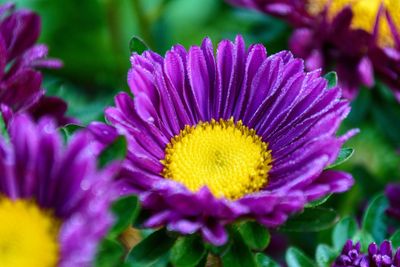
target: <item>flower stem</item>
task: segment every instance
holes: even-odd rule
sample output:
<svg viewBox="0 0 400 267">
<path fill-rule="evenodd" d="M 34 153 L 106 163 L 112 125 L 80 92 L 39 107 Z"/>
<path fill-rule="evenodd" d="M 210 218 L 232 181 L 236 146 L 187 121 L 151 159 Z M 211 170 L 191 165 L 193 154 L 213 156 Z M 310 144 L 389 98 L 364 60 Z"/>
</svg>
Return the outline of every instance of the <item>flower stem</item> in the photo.
<svg viewBox="0 0 400 267">
<path fill-rule="evenodd" d="M 216 255 L 209 253 L 207 257 L 206 266 L 207 267 L 222 267 L 222 263 L 220 257 L 219 257 Z"/>
<path fill-rule="evenodd" d="M 128 252 L 142 240 L 142 238 L 140 234 L 140 231 L 137 229 L 131 227 L 127 229 L 119 236 L 119 239 L 122 244 L 123 244 L 127 252 Z"/>
</svg>

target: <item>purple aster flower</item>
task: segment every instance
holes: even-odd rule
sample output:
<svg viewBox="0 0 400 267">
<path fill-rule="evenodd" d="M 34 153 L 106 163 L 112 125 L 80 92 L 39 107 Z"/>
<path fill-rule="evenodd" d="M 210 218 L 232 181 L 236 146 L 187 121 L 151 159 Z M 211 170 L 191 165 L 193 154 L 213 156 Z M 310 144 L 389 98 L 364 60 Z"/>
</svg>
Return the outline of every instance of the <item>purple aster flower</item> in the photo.
<svg viewBox="0 0 400 267">
<path fill-rule="evenodd" d="M 400 184 L 389 184 L 386 188 L 385 193 L 389 201 L 389 207 L 387 211 L 388 214 L 398 220 L 400 220 Z"/>
<path fill-rule="evenodd" d="M 304 73 L 302 60 L 296 59 L 286 51 L 268 57 L 264 46 L 257 44 L 247 48 L 239 35 L 234 43 L 225 40 L 218 44 L 216 56 L 210 39 L 206 38 L 200 46 L 193 46 L 187 52 L 181 45 L 176 45 L 163 57 L 151 51 L 131 55 L 132 68 L 128 75 L 128 83 L 134 95 L 134 100 L 126 92 L 116 95 L 116 106 L 106 109 L 106 117 L 120 134 L 124 134 L 128 141 L 128 155 L 120 179 L 124 191 L 138 192 L 143 206 L 151 214 L 144 226 L 151 227 L 167 226 L 169 230 L 187 234 L 200 232 L 206 240 L 216 245 L 224 244 L 227 240 L 225 225 L 239 218 L 252 218 L 269 227 L 276 227 L 285 222 L 290 215 L 301 210 L 307 202 L 320 198 L 328 194 L 347 190 L 354 182 L 348 173 L 324 169 L 336 159 L 341 146 L 356 131 L 352 131 L 340 137 L 335 136 L 337 129 L 350 110 L 349 103 L 341 98 L 340 88 L 327 89 L 327 81 L 321 77 L 319 71 Z M 114 129 L 97 123 L 90 127 L 105 144 L 117 134 Z"/>
<path fill-rule="evenodd" d="M 108 210 L 109 204 L 115 195 L 111 185 L 112 173 L 116 171 L 117 165 L 111 165 L 102 172 L 96 171 L 96 161 L 92 151 L 93 136 L 87 132 L 78 132 L 70 141 L 68 145 L 64 147 L 61 135 L 57 132 L 55 123 L 50 118 L 41 118 L 37 125 L 25 115 L 19 114 L 13 117 L 9 124 L 9 141 L 0 136 L 0 255 L 2 267 L 29 266 L 39 266 L 48 267 L 61 266 L 66 267 L 91 266 L 99 242 L 107 232 L 112 222 L 112 217 Z"/>
<path fill-rule="evenodd" d="M 311 22 L 313 18 L 309 14 L 306 7 L 308 0 L 226 0 L 235 5 L 252 9 L 256 10 L 282 18 L 286 20 L 295 25 L 307 25 Z"/>
<path fill-rule="evenodd" d="M 233 4 L 262 11 L 266 13 L 281 17 L 292 23 L 295 30 L 290 40 L 289 45 L 294 54 L 305 59 L 307 69 L 312 70 L 320 68 L 333 69 L 337 72 L 340 79 L 340 84 L 344 91 L 344 96 L 351 99 L 358 93 L 358 88 L 362 85 L 369 87 L 374 86 L 374 74 L 378 74 L 393 90 L 397 97 L 400 91 L 400 50 L 399 33 L 400 17 L 398 16 L 400 9 L 399 1 L 388 1 L 372 0 L 350 1 L 346 0 L 332 1 L 327 0 L 323 1 L 307 0 L 296 1 L 286 0 L 227 0 Z"/>
<path fill-rule="evenodd" d="M 0 5 L 0 111 L 8 121 L 14 112 L 28 112 L 37 119 L 44 115 L 55 117 L 59 124 L 64 124 L 72 121 L 72 119 L 65 117 L 66 103 L 62 100 L 58 98 L 45 96 L 44 91 L 41 86 L 42 80 L 42 74 L 36 70 L 37 67 L 52 68 L 59 68 L 62 64 L 60 60 L 46 58 L 48 51 L 47 47 L 42 44 L 35 44 L 39 36 L 41 24 L 39 16 L 31 11 L 25 10 L 14 10 L 14 5 L 10 4 Z"/>
<path fill-rule="evenodd" d="M 345 244 L 342 251 L 340 255 L 333 264 L 332 267 L 400 267 L 400 249 L 398 249 L 393 256 L 393 251 L 392 246 L 390 241 L 383 241 L 379 248 L 376 243 L 371 243 L 368 248 L 368 254 L 363 254 L 360 250 L 360 244 L 359 242 L 354 245 L 352 241 L 348 240 Z"/>
</svg>

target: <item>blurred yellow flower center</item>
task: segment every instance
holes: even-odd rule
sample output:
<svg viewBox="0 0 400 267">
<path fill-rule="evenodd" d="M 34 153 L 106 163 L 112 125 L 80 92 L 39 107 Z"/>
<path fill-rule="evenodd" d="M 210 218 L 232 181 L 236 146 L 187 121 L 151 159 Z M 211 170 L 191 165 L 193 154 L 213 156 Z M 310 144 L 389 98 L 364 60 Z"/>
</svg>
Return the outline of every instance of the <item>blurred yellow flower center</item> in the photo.
<svg viewBox="0 0 400 267">
<path fill-rule="evenodd" d="M 328 4 L 328 15 L 331 20 L 345 7 L 350 6 L 354 15 L 352 22 L 352 28 L 365 30 L 371 33 L 373 31 L 380 5 L 383 4 L 384 8 L 388 10 L 394 21 L 394 24 L 397 25 L 397 30 L 400 30 L 400 0 L 308 0 L 308 9 L 311 14 L 319 14 Z M 379 44 L 386 47 L 395 45 L 394 44 L 393 36 L 386 17 L 383 13 L 379 20 Z"/>
<path fill-rule="evenodd" d="M 270 151 L 267 149 L 268 144 L 262 141 L 261 137 L 257 136 L 256 131 L 243 125 L 241 121 L 235 123 L 233 119 L 220 121 L 201 122 L 195 126 L 187 126 L 176 136 L 172 138 L 171 142 L 167 145 L 165 153 L 165 158 L 162 162 L 164 166 L 162 175 L 166 178 L 182 183 L 191 191 L 198 191 L 202 186 L 207 186 L 216 197 L 224 197 L 231 200 L 237 199 L 247 194 L 258 191 L 268 184 L 268 173 L 271 168 L 272 159 Z"/>
<path fill-rule="evenodd" d="M 39 209 L 35 203 L 25 200 L 11 200 L 0 196 L 0 267 L 56 267 L 59 256 L 59 248 L 57 239 L 58 223 L 50 214 Z"/>
</svg>

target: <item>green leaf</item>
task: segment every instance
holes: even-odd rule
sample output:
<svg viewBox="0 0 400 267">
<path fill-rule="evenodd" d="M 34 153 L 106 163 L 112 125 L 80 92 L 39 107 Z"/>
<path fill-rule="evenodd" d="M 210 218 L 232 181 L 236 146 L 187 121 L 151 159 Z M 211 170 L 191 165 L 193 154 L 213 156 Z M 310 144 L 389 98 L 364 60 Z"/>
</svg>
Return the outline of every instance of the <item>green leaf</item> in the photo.
<svg viewBox="0 0 400 267">
<path fill-rule="evenodd" d="M 316 251 L 316 261 L 318 266 L 321 267 L 327 267 L 331 266 L 331 264 L 336 258 L 338 256 L 336 252 L 330 247 L 324 244 L 319 244 Z"/>
<path fill-rule="evenodd" d="M 121 260 L 123 256 L 124 251 L 124 247 L 120 243 L 115 240 L 109 239 L 105 239 L 100 243 L 99 247 L 95 261 L 95 266 L 98 267 L 119 267 L 122 260 Z"/>
<path fill-rule="evenodd" d="M 333 163 L 326 168 L 326 169 L 330 169 L 339 165 L 340 165 L 346 161 L 351 158 L 354 153 L 354 149 L 352 148 L 341 148 L 341 149 L 337 158 L 334 163 Z"/>
<path fill-rule="evenodd" d="M 311 202 L 306 204 L 305 207 L 307 208 L 311 208 L 319 206 L 325 203 L 332 195 L 333 194 L 330 194 L 326 195 L 326 196 Z"/>
<path fill-rule="evenodd" d="M 268 245 L 270 241 L 270 235 L 267 229 L 263 226 L 256 222 L 252 221 L 248 221 L 243 223 L 239 226 L 239 231 L 243 237 L 246 244 L 252 249 L 263 251 Z"/>
<path fill-rule="evenodd" d="M 0 134 L 6 139 L 4 140 L 9 140 L 9 137 L 6 125 L 3 117 L 1 113 L 0 114 Z"/>
<path fill-rule="evenodd" d="M 138 215 L 140 210 L 139 202 L 137 196 L 131 195 L 132 196 L 127 196 L 119 199 L 113 203 L 111 209 L 115 216 L 116 216 L 116 220 L 109 234 L 110 237 L 117 237 L 126 229 L 131 225 Z"/>
<path fill-rule="evenodd" d="M 68 124 L 61 128 L 61 130 L 65 141 L 68 141 L 75 132 L 81 129 L 83 129 L 83 126 L 75 124 Z"/>
<path fill-rule="evenodd" d="M 126 261 L 130 263 L 132 267 L 141 267 L 154 266 L 154 264 L 158 262 L 159 259 L 165 257 L 173 246 L 176 240 L 176 237 L 169 236 L 165 228 L 163 228 L 153 233 L 143 240 L 131 250 L 127 256 Z"/>
<path fill-rule="evenodd" d="M 341 220 L 335 227 L 332 234 L 332 240 L 334 247 L 337 251 L 341 251 L 345 243 L 348 239 L 352 239 L 356 233 L 358 228 L 357 223 L 354 218 L 350 217 L 346 217 Z"/>
<path fill-rule="evenodd" d="M 184 236 L 178 239 L 178 240 L 173 247 L 171 251 L 170 259 L 174 266 L 189 267 L 196 266 L 202 259 L 206 255 L 206 251 L 202 241 L 201 237 L 197 235 L 193 235 L 189 236 Z"/>
<path fill-rule="evenodd" d="M 206 267 L 206 265 L 208 261 L 208 255 L 209 255 L 207 251 L 206 251 L 205 255 L 203 257 L 200 261 L 195 267 Z M 170 267 L 172 266 L 167 266 Z M 218 259 L 219 261 L 219 258 Z"/>
<path fill-rule="evenodd" d="M 110 162 L 114 160 L 124 159 L 126 155 L 127 151 L 127 143 L 125 137 L 121 136 L 118 136 L 115 141 L 101 152 L 98 159 L 100 167 L 104 167 L 106 165 Z"/>
<path fill-rule="evenodd" d="M 316 265 L 312 260 L 301 251 L 299 249 L 292 247 L 290 247 L 287 251 L 285 257 L 288 267 L 315 267 Z"/>
<path fill-rule="evenodd" d="M 244 267 L 242 266 L 251 267 L 256 267 L 257 265 L 254 256 L 249 248 L 246 244 L 243 238 L 237 230 L 233 230 L 231 233 L 232 244 L 228 249 L 222 256 L 222 260 L 223 266 L 230 267 Z"/>
<path fill-rule="evenodd" d="M 399 248 L 400 246 L 400 230 L 397 230 L 390 238 L 391 243 L 392 241 L 392 246 L 395 248 Z"/>
<path fill-rule="evenodd" d="M 134 53 L 141 54 L 145 51 L 150 49 L 149 48 L 145 42 L 144 41 L 144 40 L 137 36 L 133 36 L 130 41 L 129 44 L 129 48 L 131 53 Z"/>
<path fill-rule="evenodd" d="M 360 242 L 361 246 L 361 251 L 367 251 L 370 243 L 374 242 L 372 235 L 364 230 L 359 230 L 355 235 L 353 238 L 353 242 Z"/>
<path fill-rule="evenodd" d="M 330 228 L 337 222 L 339 218 L 337 213 L 333 209 L 329 209 L 317 207 L 318 208 L 309 208 L 304 210 L 304 212 L 293 216 L 282 226 L 278 229 L 285 231 L 296 232 L 315 232 L 323 230 Z"/>
<path fill-rule="evenodd" d="M 388 201 L 386 197 L 382 194 L 378 194 L 370 203 L 364 215 L 362 226 L 363 230 L 371 234 L 375 242 L 379 244 L 385 239 L 387 231 L 387 223 L 388 225 L 386 214 L 385 212 L 388 207 Z"/>
<path fill-rule="evenodd" d="M 336 86 L 338 82 L 338 78 L 336 72 L 332 72 L 334 71 L 327 73 L 324 77 L 328 82 L 328 88 L 331 88 Z"/>
<path fill-rule="evenodd" d="M 281 265 L 277 263 L 269 257 L 266 255 L 262 253 L 257 253 L 255 257 L 256 257 L 256 261 L 258 266 L 261 267 L 280 267 Z"/>
<path fill-rule="evenodd" d="M 211 252 L 213 254 L 218 255 L 222 255 L 229 249 L 232 244 L 231 240 L 230 239 L 227 243 L 221 246 L 215 246 L 211 244 L 207 243 L 205 245 L 207 250 Z"/>
</svg>

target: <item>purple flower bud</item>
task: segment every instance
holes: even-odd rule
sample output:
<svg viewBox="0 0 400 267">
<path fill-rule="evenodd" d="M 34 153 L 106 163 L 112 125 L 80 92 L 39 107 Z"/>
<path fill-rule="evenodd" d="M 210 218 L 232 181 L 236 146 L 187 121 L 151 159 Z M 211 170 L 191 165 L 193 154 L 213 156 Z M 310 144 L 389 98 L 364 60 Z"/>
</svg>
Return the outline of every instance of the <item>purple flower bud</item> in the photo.
<svg viewBox="0 0 400 267">
<path fill-rule="evenodd" d="M 376 243 L 371 243 L 368 248 L 368 254 L 363 254 L 360 250 L 360 245 L 359 241 L 355 246 L 351 240 L 348 240 L 345 244 L 341 253 L 332 265 L 332 267 L 400 267 L 400 249 L 397 250 L 394 257 L 392 257 L 393 253 L 391 242 L 387 240 L 383 241 L 379 248 Z"/>
</svg>

